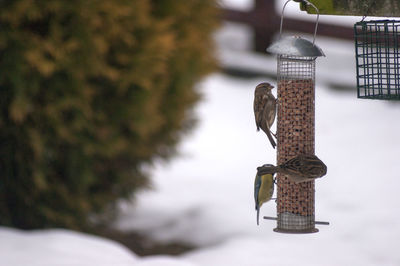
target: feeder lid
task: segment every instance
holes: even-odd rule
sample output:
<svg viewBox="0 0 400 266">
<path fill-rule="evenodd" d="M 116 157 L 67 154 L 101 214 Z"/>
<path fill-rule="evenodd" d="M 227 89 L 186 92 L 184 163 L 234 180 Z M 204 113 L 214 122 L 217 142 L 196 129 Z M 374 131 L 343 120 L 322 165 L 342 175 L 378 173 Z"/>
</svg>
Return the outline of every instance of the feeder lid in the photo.
<svg viewBox="0 0 400 266">
<path fill-rule="evenodd" d="M 307 40 L 298 36 L 292 36 L 290 37 L 286 37 L 282 38 L 268 47 L 267 51 L 273 54 L 279 54 L 295 56 L 317 57 L 326 55 L 323 52 L 318 46 Z"/>
</svg>

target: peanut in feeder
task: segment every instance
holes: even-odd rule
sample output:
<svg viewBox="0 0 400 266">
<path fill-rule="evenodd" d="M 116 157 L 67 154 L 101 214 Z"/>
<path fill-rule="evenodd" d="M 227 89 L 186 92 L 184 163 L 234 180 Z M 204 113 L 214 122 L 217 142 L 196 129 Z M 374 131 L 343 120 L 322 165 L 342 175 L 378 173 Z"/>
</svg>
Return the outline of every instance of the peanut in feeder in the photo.
<svg viewBox="0 0 400 266">
<path fill-rule="evenodd" d="M 297 36 L 281 38 L 270 46 L 266 51 L 277 55 L 278 108 L 277 113 L 277 163 L 280 164 L 300 154 L 314 155 L 315 151 L 315 64 L 316 58 L 325 55 L 315 43 L 315 39 L 319 14 L 316 21 L 313 43 L 307 40 Z M 273 231 L 288 233 L 310 233 L 319 231 L 315 227 L 315 204 L 314 181 L 296 184 L 281 173 L 277 173 L 277 226 Z M 283 6 L 281 21 L 280 34 L 282 34 L 283 16 L 284 10 L 289 0 Z M 318 14 L 318 9 L 311 3 L 307 1 L 302 1 L 316 8 Z"/>
</svg>

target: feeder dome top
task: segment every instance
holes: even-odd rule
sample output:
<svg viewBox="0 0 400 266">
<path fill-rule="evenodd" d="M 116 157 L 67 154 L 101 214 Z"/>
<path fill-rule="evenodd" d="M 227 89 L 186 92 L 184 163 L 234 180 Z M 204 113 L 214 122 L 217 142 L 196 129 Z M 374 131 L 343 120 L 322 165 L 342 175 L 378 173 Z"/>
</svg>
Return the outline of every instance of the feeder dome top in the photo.
<svg viewBox="0 0 400 266">
<path fill-rule="evenodd" d="M 318 46 L 307 40 L 298 36 L 291 36 L 282 38 L 276 42 L 275 42 L 266 49 L 268 53 L 295 56 L 314 57 L 325 56 L 322 50 Z"/>
</svg>

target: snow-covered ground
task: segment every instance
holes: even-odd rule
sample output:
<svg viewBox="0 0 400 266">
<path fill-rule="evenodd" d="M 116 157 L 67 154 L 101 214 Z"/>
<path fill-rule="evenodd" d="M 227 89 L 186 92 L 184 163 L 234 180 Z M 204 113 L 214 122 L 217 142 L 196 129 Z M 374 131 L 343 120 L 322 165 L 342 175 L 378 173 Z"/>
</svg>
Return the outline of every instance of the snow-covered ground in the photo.
<svg viewBox="0 0 400 266">
<path fill-rule="evenodd" d="M 74 232 L 67 230 L 47 230 L 23 231 L 0 227 L 0 265 L 5 266 L 27 265 L 31 266 L 72 265 L 136 265 L 137 257 L 124 247 L 112 241 L 97 237 Z"/>
<path fill-rule="evenodd" d="M 276 163 L 276 156 L 263 133 L 256 132 L 252 110 L 253 92 L 255 85 L 262 81 L 276 82 L 266 78 L 241 79 L 217 73 L 211 75 L 197 86 L 205 98 L 195 109 L 200 122 L 196 130 L 180 144 L 181 156 L 166 165 L 159 162 L 153 170 L 154 190 L 141 192 L 136 203 L 120 202 L 120 218 L 115 222 L 115 227 L 125 230 L 138 230 L 160 241 L 180 241 L 198 245 L 197 249 L 176 257 L 162 256 L 139 257 L 113 241 L 65 230 L 41 230 L 27 232 L 0 227 L 0 266 L 38 265 L 42 266 L 59 265 L 140 265 L 151 266 L 268 265 L 400 265 L 400 233 L 399 180 L 400 166 L 398 162 L 400 125 L 395 123 L 400 115 L 400 103 L 356 99 L 353 43 L 329 39 L 317 38 L 317 44 L 325 51 L 326 57 L 317 59 L 316 112 L 316 154 L 328 165 L 328 175 L 316 181 L 316 220 L 329 221 L 330 226 L 319 226 L 320 233 L 303 235 L 289 235 L 272 232 L 276 222 L 264 220 L 257 227 L 253 199 L 253 185 L 256 167 L 264 163 Z M 217 35 L 217 41 L 222 49 L 217 52 L 222 64 L 274 73 L 276 66 L 275 58 L 249 53 L 247 37 L 250 33 L 247 28 L 228 24 Z M 276 216 L 276 206 L 273 201 L 262 206 L 261 215 Z M 333 84 L 355 87 L 352 92 L 338 92 L 329 88 Z"/>
<path fill-rule="evenodd" d="M 400 243 L 400 212 L 398 194 L 400 166 L 397 161 L 400 127 L 395 122 L 400 115 L 400 104 L 356 99 L 355 92 L 340 94 L 328 89 L 322 81 L 318 83 L 316 95 L 316 153 L 328 166 L 328 175 L 316 181 L 316 216 L 318 220 L 330 221 L 331 226 L 319 226 L 320 232 L 312 235 L 287 235 L 274 233 L 275 222 L 265 221 L 256 227 L 253 197 L 253 183 L 256 167 L 266 162 L 275 163 L 275 154 L 264 135 L 255 131 L 252 110 L 253 87 L 261 80 L 242 80 L 215 73 L 200 85 L 206 99 L 197 110 L 202 119 L 198 130 L 182 144 L 181 152 L 185 155 L 167 166 L 160 165 L 154 170 L 155 191 L 141 193 L 137 206 L 124 203 L 122 216 L 117 224 L 118 228 L 140 230 L 161 241 L 178 240 L 196 244 L 201 247 L 180 257 L 200 265 L 396 265 L 400 265 L 400 254 L 398 250 Z M 275 202 L 263 206 L 262 215 L 276 216 Z M 353 74 L 349 67 L 349 75 Z"/>
</svg>

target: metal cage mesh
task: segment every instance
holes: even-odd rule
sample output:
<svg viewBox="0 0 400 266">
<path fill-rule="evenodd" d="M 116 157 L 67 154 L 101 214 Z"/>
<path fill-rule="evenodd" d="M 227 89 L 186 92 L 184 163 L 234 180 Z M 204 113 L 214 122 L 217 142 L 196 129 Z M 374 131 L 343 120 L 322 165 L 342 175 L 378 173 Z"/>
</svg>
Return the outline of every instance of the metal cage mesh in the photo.
<svg viewBox="0 0 400 266">
<path fill-rule="evenodd" d="M 315 118 L 315 104 L 314 106 L 315 94 L 314 84 L 315 78 L 315 57 L 298 57 L 278 55 L 278 108 L 277 129 L 278 143 L 277 162 L 280 164 L 300 154 L 314 154 Z M 277 211 L 278 215 L 277 224 L 275 231 L 296 233 L 315 232 L 314 197 L 314 181 L 296 184 L 283 175 L 278 173 L 277 178 L 277 192 L 278 196 L 277 205 Z"/>
<path fill-rule="evenodd" d="M 400 67 L 399 56 L 400 34 L 399 28 L 400 26 L 400 21 L 388 20 L 379 20 L 375 21 L 362 21 L 354 24 L 356 62 L 357 68 L 357 82 L 358 98 L 394 100 L 400 100 Z"/>
</svg>

